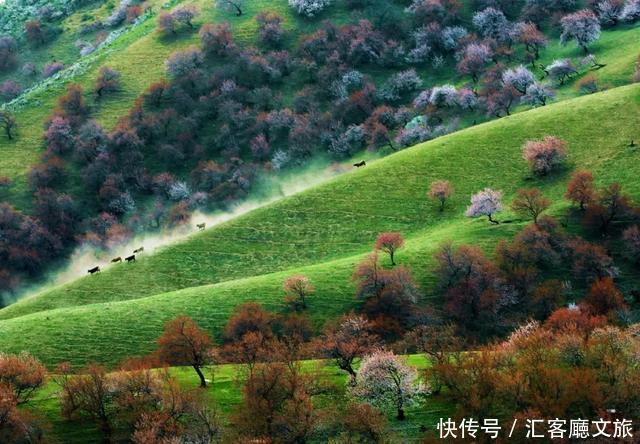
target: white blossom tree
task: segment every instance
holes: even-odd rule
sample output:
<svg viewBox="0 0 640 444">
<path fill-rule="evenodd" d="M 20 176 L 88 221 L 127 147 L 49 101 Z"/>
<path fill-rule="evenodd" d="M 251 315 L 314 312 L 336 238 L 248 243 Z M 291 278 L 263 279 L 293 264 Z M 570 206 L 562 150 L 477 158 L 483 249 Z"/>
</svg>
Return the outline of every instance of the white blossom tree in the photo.
<svg viewBox="0 0 640 444">
<path fill-rule="evenodd" d="M 565 16 L 561 19 L 562 30 L 561 43 L 564 45 L 573 40 L 587 54 L 588 50 L 587 46 L 599 38 L 601 30 L 600 23 L 596 15 L 592 11 L 584 9 Z"/>
<path fill-rule="evenodd" d="M 330 5 L 331 0 L 289 0 L 288 2 L 289 6 L 293 8 L 296 12 L 302 15 L 309 17 L 313 17 L 321 13 L 324 9 Z"/>
<path fill-rule="evenodd" d="M 405 364 L 400 357 L 391 352 L 385 351 L 377 351 L 364 358 L 360 368 L 358 384 L 349 388 L 350 394 L 357 399 L 382 409 L 394 409 L 398 420 L 404 420 L 406 408 L 419 403 L 421 396 L 427 391 L 417 380 L 417 373 L 415 369 Z"/>
<path fill-rule="evenodd" d="M 555 60 L 549 65 L 544 68 L 545 73 L 550 77 L 553 81 L 562 85 L 570 78 L 578 72 L 576 68 L 573 64 L 570 59 L 561 59 L 559 60 Z"/>
<path fill-rule="evenodd" d="M 540 106 L 545 106 L 549 100 L 555 99 L 555 94 L 553 90 L 542 84 L 537 82 L 535 82 L 528 86 L 526 90 L 526 94 L 521 98 L 522 103 L 528 104 L 535 107 Z"/>
<path fill-rule="evenodd" d="M 620 19 L 627 22 L 634 22 L 640 20 L 640 0 L 627 0 L 620 14 Z"/>
<path fill-rule="evenodd" d="M 494 214 L 502 211 L 502 191 L 496 191 L 490 188 L 485 188 L 485 189 L 475 194 L 471 197 L 471 204 L 467 209 L 466 216 L 474 218 L 476 217 L 487 216 L 489 221 L 494 224 L 498 224 L 500 223 L 492 218 Z"/>
<path fill-rule="evenodd" d="M 507 69 L 502 76 L 503 83 L 511 86 L 515 89 L 522 94 L 526 94 L 527 88 L 535 82 L 535 78 L 532 72 L 528 69 L 522 65 L 511 69 Z"/>
<path fill-rule="evenodd" d="M 480 33 L 483 37 L 493 39 L 502 43 L 506 43 L 510 41 L 513 34 L 513 26 L 508 20 L 502 11 L 499 10 L 492 7 L 489 7 L 481 11 L 475 13 L 472 20 L 474 26 Z"/>
</svg>

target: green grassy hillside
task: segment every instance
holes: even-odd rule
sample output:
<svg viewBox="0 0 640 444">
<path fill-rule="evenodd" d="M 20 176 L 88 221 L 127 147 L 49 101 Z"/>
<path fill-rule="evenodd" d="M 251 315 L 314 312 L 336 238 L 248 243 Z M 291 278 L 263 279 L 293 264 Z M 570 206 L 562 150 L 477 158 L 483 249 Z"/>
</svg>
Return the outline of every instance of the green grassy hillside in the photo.
<svg viewBox="0 0 640 444">
<path fill-rule="evenodd" d="M 109 129 L 130 109 L 134 100 L 152 83 L 164 76 L 164 60 L 175 50 L 198 43 L 197 31 L 184 31 L 174 38 L 164 38 L 156 32 L 156 15 L 166 3 L 158 0 L 150 3 L 156 12 L 145 21 L 129 29 L 113 42 L 70 67 L 60 80 L 50 80 L 22 96 L 14 108 L 19 126 L 19 136 L 12 141 L 0 136 L 0 175 L 7 176 L 14 180 L 14 185 L 8 190 L 0 190 L 0 200 L 7 200 L 21 209 L 29 209 L 31 197 L 27 189 L 27 174 L 30 166 L 37 162 L 42 151 L 42 128 L 56 101 L 70 82 L 77 82 L 87 91 L 91 91 L 99 68 L 106 64 L 122 73 L 122 90 L 97 104 L 92 102 L 92 117 Z M 301 34 L 313 31 L 326 19 L 338 24 L 350 21 L 350 13 L 342 3 L 333 5 L 321 15 L 311 20 L 299 17 L 291 11 L 285 0 L 270 1 L 258 0 L 248 2 L 244 14 L 240 17 L 214 9 L 209 1 L 192 0 L 179 2 L 169 2 L 170 6 L 195 4 L 201 13 L 194 22 L 196 28 L 203 23 L 228 21 L 232 26 L 236 39 L 244 45 L 256 45 L 256 14 L 260 11 L 275 11 L 285 19 L 284 27 L 289 31 L 288 44 L 292 46 Z M 596 72 L 602 87 L 617 86 L 628 83 L 633 71 L 633 63 L 639 51 L 640 28 L 620 27 L 613 31 L 606 31 L 592 49 L 606 67 Z M 65 31 L 56 41 L 37 50 L 29 51 L 24 59 L 54 59 L 70 63 L 76 60 L 75 49 L 72 43 L 83 16 L 91 12 L 98 18 L 108 13 L 102 7 L 88 8 L 67 17 L 63 24 Z M 580 51 L 573 46 L 562 47 L 555 38 L 541 54 L 544 63 L 560 57 L 580 57 Z M 418 70 L 428 86 L 453 81 L 450 65 L 437 70 L 422 67 Z M 571 84 L 561 88 L 559 98 L 565 98 L 577 95 Z"/>
<path fill-rule="evenodd" d="M 640 85 L 633 85 L 532 110 L 452 134 L 398 153 L 309 190 L 254 211 L 146 257 L 134 264 L 116 266 L 106 271 L 28 298 L 0 311 L 0 349 L 10 351 L 29 350 L 49 364 L 68 359 L 78 365 L 90 360 L 113 364 L 125 356 L 149 352 L 165 320 L 179 313 L 186 313 L 217 334 L 234 306 L 245 300 L 257 300 L 276 310 L 282 298 L 281 282 L 286 275 L 304 271 L 318 288 L 308 313 L 317 324 L 355 305 L 350 277 L 356 261 L 370 249 L 378 232 L 396 230 L 408 237 L 407 247 L 398 256 L 399 263 L 411 265 L 428 298 L 432 284 L 430 269 L 432 251 L 445 239 L 482 245 L 491 250 L 499 238 L 512 236 L 525 222 L 492 226 L 485 220 L 468 220 L 463 216 L 470 194 L 486 186 L 504 190 L 506 203 L 520 187 L 539 187 L 556 202 L 551 212 L 562 216 L 568 204 L 561 200 L 570 171 L 577 167 L 593 170 L 600 185 L 618 180 L 634 198 L 640 197 L 638 151 L 627 148 L 629 139 L 639 139 Z M 531 179 L 521 155 L 522 142 L 549 134 L 568 140 L 569 160 L 566 172 L 543 179 Z M 448 209 L 441 215 L 424 195 L 433 179 L 449 179 L 457 191 Z"/>
</svg>

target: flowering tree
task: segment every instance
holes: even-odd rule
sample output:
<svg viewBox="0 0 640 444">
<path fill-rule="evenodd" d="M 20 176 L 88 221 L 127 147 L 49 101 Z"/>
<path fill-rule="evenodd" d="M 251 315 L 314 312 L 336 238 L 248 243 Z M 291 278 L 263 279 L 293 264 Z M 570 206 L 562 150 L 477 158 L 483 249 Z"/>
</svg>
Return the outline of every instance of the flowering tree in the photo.
<svg viewBox="0 0 640 444">
<path fill-rule="evenodd" d="M 285 293 L 285 301 L 287 302 L 296 309 L 300 308 L 304 310 L 307 306 L 307 298 L 316 291 L 309 278 L 303 275 L 294 275 L 285 279 L 283 286 Z"/>
<path fill-rule="evenodd" d="M 262 12 L 257 15 L 256 19 L 261 42 L 268 46 L 274 47 L 279 47 L 282 42 L 285 33 L 282 27 L 283 18 L 278 14 L 270 12 Z"/>
<path fill-rule="evenodd" d="M 481 11 L 475 13 L 473 17 L 473 24 L 484 38 L 493 39 L 501 43 L 508 43 L 511 39 L 513 27 L 512 25 L 505 16 L 503 12 L 492 7 L 489 7 Z"/>
<path fill-rule="evenodd" d="M 634 22 L 640 20 L 640 0 L 627 0 L 620 14 L 621 20 L 629 22 Z"/>
<path fill-rule="evenodd" d="M 37 389 L 44 385 L 47 372 L 46 369 L 39 360 L 25 352 L 18 355 L 4 354 L 0 354 L 0 386 L 4 386 L 10 389 L 13 393 L 18 404 L 24 403 L 30 400 Z"/>
<path fill-rule="evenodd" d="M 535 83 L 535 78 L 532 72 L 522 65 L 512 69 L 508 69 L 503 73 L 502 78 L 503 83 L 511 86 L 515 89 L 522 94 L 526 93 L 529 86 Z"/>
<path fill-rule="evenodd" d="M 174 78 L 186 76 L 201 66 L 203 62 L 203 58 L 200 50 L 196 48 L 187 48 L 189 49 L 174 52 L 168 59 L 165 64 L 166 70 L 169 75 Z"/>
<path fill-rule="evenodd" d="M 457 65 L 457 69 L 460 74 L 466 74 L 471 76 L 474 83 L 478 81 L 487 64 L 490 62 L 493 55 L 493 52 L 489 46 L 483 43 L 471 43 L 463 50 L 461 58 Z"/>
<path fill-rule="evenodd" d="M 581 170 L 575 172 L 572 176 L 568 185 L 565 197 L 575 203 L 579 205 L 580 210 L 584 210 L 586 205 L 592 202 L 596 195 L 596 191 L 594 183 L 594 178 L 592 172 Z"/>
<path fill-rule="evenodd" d="M 455 106 L 457 102 L 458 94 L 456 89 L 453 85 L 445 84 L 445 85 L 433 87 L 431 90 L 431 93 L 429 97 L 429 103 L 434 106 L 439 107 L 450 107 Z"/>
<path fill-rule="evenodd" d="M 555 136 L 545 136 L 541 141 L 530 141 L 526 142 L 523 148 L 523 157 L 529 165 L 533 173 L 540 176 L 544 176 L 548 174 L 559 167 L 565 159 L 567 154 L 565 141 Z"/>
<path fill-rule="evenodd" d="M 64 69 L 64 64 L 60 62 L 52 62 L 44 65 L 43 70 L 42 72 L 44 77 L 47 78 L 52 76 L 58 72 Z"/>
<path fill-rule="evenodd" d="M 599 38 L 601 30 L 599 20 L 593 12 L 585 9 L 565 16 L 561 19 L 562 30 L 561 43 L 564 45 L 575 39 L 576 44 L 584 50 L 585 54 L 589 52 L 587 46 Z"/>
<path fill-rule="evenodd" d="M 0 86 L 0 98 L 5 101 L 10 101 L 17 97 L 22 92 L 22 88 L 19 83 L 13 80 L 5 80 Z"/>
<path fill-rule="evenodd" d="M 9 36 L 0 36 L 0 71 L 4 71 L 10 69 L 14 67 L 16 63 L 17 43 L 13 37 Z"/>
<path fill-rule="evenodd" d="M 532 218 L 536 225 L 538 222 L 538 218 L 542 212 L 543 212 L 550 206 L 551 201 L 544 196 L 540 190 L 536 189 L 521 189 L 517 191 L 516 196 L 511 205 L 513 211 L 523 216 Z"/>
<path fill-rule="evenodd" d="M 351 383 L 355 386 L 357 375 L 356 371 L 353 366 L 355 360 L 372 351 L 377 342 L 377 337 L 370 332 L 371 328 L 370 324 L 363 316 L 355 315 L 346 315 L 336 322 L 330 322 L 325 326 L 323 335 L 320 340 L 319 347 L 323 355 L 328 358 L 333 359 L 337 367 L 349 374 Z"/>
<path fill-rule="evenodd" d="M 526 94 L 521 98 L 521 102 L 535 107 L 540 106 L 545 106 L 549 100 L 555 99 L 555 94 L 553 90 L 542 84 L 537 82 L 534 82 L 528 86 L 526 90 Z"/>
<path fill-rule="evenodd" d="M 548 40 L 544 34 L 539 30 L 535 24 L 531 23 L 523 23 L 519 25 L 518 34 L 518 41 L 524 45 L 527 52 L 529 53 L 531 61 L 538 60 L 540 49 L 544 48 L 548 44 Z"/>
<path fill-rule="evenodd" d="M 623 295 L 616 287 L 611 276 L 606 278 L 598 279 L 593 282 L 584 300 L 584 304 L 592 315 L 607 315 L 611 312 L 622 308 L 626 306 Z"/>
<path fill-rule="evenodd" d="M 444 211 L 446 200 L 453 194 L 454 190 L 452 185 L 449 181 L 443 180 L 438 180 L 431 183 L 430 190 L 427 195 L 432 199 L 439 201 L 440 205 L 439 209 L 442 213 L 443 209 Z"/>
<path fill-rule="evenodd" d="M 377 239 L 375 245 L 376 250 L 381 250 L 389 254 L 392 265 L 396 265 L 394 260 L 394 256 L 397 250 L 404 246 L 404 240 L 401 234 L 397 232 L 386 232 L 379 234 Z"/>
<path fill-rule="evenodd" d="M 211 356 L 212 340 L 208 333 L 197 326 L 193 320 L 185 316 L 179 316 L 174 319 L 166 323 L 163 334 L 157 339 L 158 347 L 158 353 L 162 360 L 167 363 L 173 365 L 191 365 L 199 377 L 201 387 L 206 387 L 206 381 L 202 372 L 202 368 L 209 363 Z"/>
<path fill-rule="evenodd" d="M 555 60 L 549 65 L 544 68 L 544 72 L 554 81 L 562 85 L 570 78 L 578 72 L 571 60 L 567 59 L 562 59 L 560 60 Z"/>
<path fill-rule="evenodd" d="M 289 6 L 293 8 L 296 12 L 300 14 L 309 17 L 313 17 L 317 15 L 329 6 L 332 0 L 288 0 Z"/>
<path fill-rule="evenodd" d="M 200 28 L 199 35 L 202 47 L 205 53 L 222 57 L 230 55 L 236 51 L 237 47 L 234 40 L 230 25 L 227 22 L 215 25 L 211 24 L 205 24 Z"/>
<path fill-rule="evenodd" d="M 377 351 L 364 358 L 360 370 L 360 378 L 358 384 L 350 388 L 350 394 L 357 399 L 383 409 L 395 409 L 397 420 L 404 420 L 406 408 L 418 403 L 420 397 L 425 391 L 422 385 L 417 382 L 417 373 L 415 369 L 406 365 L 400 358 L 391 352 L 383 351 Z"/>
<path fill-rule="evenodd" d="M 471 197 L 471 205 L 467 208 L 466 215 L 468 217 L 474 217 L 487 216 L 489 221 L 494 224 L 498 224 L 500 223 L 491 217 L 496 213 L 502 211 L 502 191 L 495 191 L 489 188 L 485 188 L 484 190 L 480 191 Z"/>
</svg>

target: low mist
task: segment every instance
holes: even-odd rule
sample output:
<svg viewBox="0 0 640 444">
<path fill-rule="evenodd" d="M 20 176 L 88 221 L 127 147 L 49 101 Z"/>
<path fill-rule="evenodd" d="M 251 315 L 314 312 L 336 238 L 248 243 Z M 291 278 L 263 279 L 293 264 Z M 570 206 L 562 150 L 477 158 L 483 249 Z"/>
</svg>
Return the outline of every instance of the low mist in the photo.
<svg viewBox="0 0 640 444">
<path fill-rule="evenodd" d="M 106 270 L 115 264 L 110 263 L 112 258 L 121 257 L 123 261 L 125 257 L 131 255 L 136 248 L 144 247 L 144 254 L 152 254 L 163 247 L 182 241 L 200 232 L 195 225 L 205 223 L 207 230 L 215 226 L 285 197 L 298 193 L 347 171 L 351 168 L 350 164 L 329 163 L 327 159 L 316 159 L 304 167 L 296 171 L 267 176 L 263 175 L 256 180 L 247 198 L 233 205 L 226 211 L 207 213 L 198 210 L 192 213 L 191 221 L 187 224 L 170 229 L 165 229 L 137 234 L 131 239 L 111 249 L 100 249 L 87 244 L 77 247 L 64 266 L 57 268 L 46 277 L 44 283 L 23 288 L 4 302 L 8 304 L 23 298 L 28 297 L 87 275 L 88 269 L 99 266 L 101 270 Z"/>
</svg>

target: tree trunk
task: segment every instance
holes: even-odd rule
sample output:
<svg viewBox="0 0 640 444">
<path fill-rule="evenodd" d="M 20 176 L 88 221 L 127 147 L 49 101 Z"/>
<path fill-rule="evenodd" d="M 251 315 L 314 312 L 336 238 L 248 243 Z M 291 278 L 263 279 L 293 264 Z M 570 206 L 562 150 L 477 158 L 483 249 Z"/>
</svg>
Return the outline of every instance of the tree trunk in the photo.
<svg viewBox="0 0 640 444">
<path fill-rule="evenodd" d="M 200 387 L 202 388 L 206 388 L 207 385 L 206 382 L 205 378 L 199 366 L 194 365 L 193 367 L 197 374 L 199 378 L 200 382 Z"/>
<path fill-rule="evenodd" d="M 103 436 L 101 441 L 105 444 L 111 444 L 112 440 L 111 437 L 112 433 L 111 426 L 108 419 L 105 418 L 101 418 L 100 421 L 99 427 L 101 432 Z"/>
<path fill-rule="evenodd" d="M 488 219 L 492 224 L 496 224 L 496 225 L 500 223 L 499 221 L 493 219 L 491 214 L 488 215 Z"/>
<path fill-rule="evenodd" d="M 399 407 L 397 413 L 397 419 L 401 421 L 405 420 L 406 418 L 404 409 L 401 407 Z"/>
<path fill-rule="evenodd" d="M 231 2 L 233 3 L 231 3 L 236 10 L 236 14 L 237 16 L 241 16 L 243 13 L 241 9 L 238 4 Z"/>
<path fill-rule="evenodd" d="M 392 250 L 390 253 L 390 257 L 392 265 L 393 266 L 397 265 L 396 264 L 394 258 L 394 253 Z"/>
</svg>

